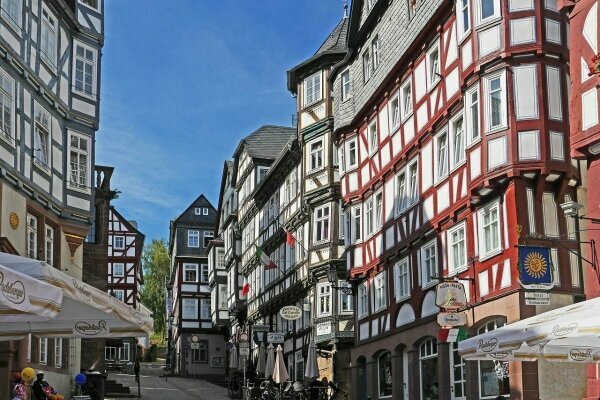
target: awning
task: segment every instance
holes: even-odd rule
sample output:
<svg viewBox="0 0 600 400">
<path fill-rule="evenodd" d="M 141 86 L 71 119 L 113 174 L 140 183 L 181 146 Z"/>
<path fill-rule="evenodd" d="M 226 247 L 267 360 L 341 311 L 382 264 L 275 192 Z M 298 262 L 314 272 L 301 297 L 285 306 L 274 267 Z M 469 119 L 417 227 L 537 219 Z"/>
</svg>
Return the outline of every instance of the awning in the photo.
<svg viewBox="0 0 600 400">
<path fill-rule="evenodd" d="M 534 316 L 502 327 L 496 330 L 459 342 L 459 353 L 467 360 L 533 361 L 541 358 L 552 361 L 580 362 L 578 363 L 600 362 L 600 319 L 597 314 L 600 306 L 600 297 L 590 300 L 574 304 Z"/>
<path fill-rule="evenodd" d="M 61 290 L 63 295 L 59 310 L 53 319 L 32 313 L 8 313 L 0 316 L 0 340 L 8 340 L 31 333 L 41 336 L 52 337 L 136 337 L 149 335 L 153 328 L 153 320 L 145 308 L 135 309 L 129 306 L 106 293 L 64 273 L 40 261 L 8 254 L 0 253 L 0 264 L 12 271 L 19 273 Z"/>
</svg>

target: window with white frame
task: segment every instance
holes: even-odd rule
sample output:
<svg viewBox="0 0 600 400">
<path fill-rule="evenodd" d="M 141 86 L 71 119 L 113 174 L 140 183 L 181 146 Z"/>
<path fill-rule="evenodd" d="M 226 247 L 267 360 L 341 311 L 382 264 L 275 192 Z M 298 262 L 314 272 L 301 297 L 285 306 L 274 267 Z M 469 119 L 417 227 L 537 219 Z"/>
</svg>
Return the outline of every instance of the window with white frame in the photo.
<svg viewBox="0 0 600 400">
<path fill-rule="evenodd" d="M 430 49 L 427 54 L 426 60 L 427 64 L 427 76 L 428 88 L 431 88 L 436 85 L 440 78 L 441 71 L 440 66 L 440 49 L 439 42 L 434 45 Z"/>
<path fill-rule="evenodd" d="M 204 248 L 208 247 L 209 242 L 214 239 L 214 232 L 212 231 L 204 231 L 203 234 L 203 246 Z"/>
<path fill-rule="evenodd" d="M 466 399 L 466 383 L 465 362 L 463 358 L 460 354 L 458 350 L 458 342 L 453 342 L 451 351 L 452 353 L 450 358 L 451 362 L 451 382 L 454 399 L 459 400 Z"/>
<path fill-rule="evenodd" d="M 194 210 L 194 214 L 197 215 L 201 215 L 201 208 L 199 207 L 195 207 Z"/>
<path fill-rule="evenodd" d="M 20 33 L 20 30 L 22 22 L 22 6 L 24 2 L 21 0 L 0 0 L 1 14 L 2 18 L 8 21 L 10 25 L 14 28 Z"/>
<path fill-rule="evenodd" d="M 401 111 L 402 109 L 401 117 L 403 121 L 411 115 L 413 111 L 412 86 L 412 82 L 409 77 L 406 82 L 402 84 L 400 91 L 401 101 Z"/>
<path fill-rule="evenodd" d="M 438 366 L 438 357 L 437 342 L 434 337 L 423 342 L 419 347 L 420 390 L 422 399 L 431 399 L 438 398 L 439 383 Z"/>
<path fill-rule="evenodd" d="M 457 0 L 455 9 L 456 9 L 457 26 L 458 38 L 460 39 L 464 37 L 468 33 L 470 29 L 470 15 L 469 4 L 470 0 Z"/>
<path fill-rule="evenodd" d="M 408 169 L 408 191 L 409 195 L 408 197 L 409 205 L 411 205 L 418 201 L 419 197 L 418 176 L 418 165 L 416 160 L 409 164 Z"/>
<path fill-rule="evenodd" d="M 505 83 L 505 71 L 484 77 L 484 84 L 486 100 L 486 111 L 485 115 L 486 125 L 486 131 L 490 132 L 507 127 L 506 118 L 506 108 L 507 110 Z"/>
<path fill-rule="evenodd" d="M 451 168 L 455 168 L 457 166 L 462 164 L 466 159 L 464 126 L 462 113 L 450 121 L 450 141 L 451 155 L 450 160 Z"/>
<path fill-rule="evenodd" d="M 198 304 L 197 299 L 193 299 L 185 298 L 183 299 L 182 300 L 182 318 L 185 319 L 197 319 L 198 317 Z"/>
<path fill-rule="evenodd" d="M 448 230 L 447 236 L 448 246 L 448 259 L 449 275 L 453 275 L 467 268 L 466 225 L 464 221 L 456 225 Z"/>
<path fill-rule="evenodd" d="M 0 134 L 11 141 L 14 137 L 14 84 L 14 80 L 7 74 L 0 69 Z"/>
<path fill-rule="evenodd" d="M 434 144 L 435 152 L 435 157 L 434 161 L 435 167 L 435 173 L 436 181 L 439 181 L 446 177 L 448 173 L 448 136 L 447 131 L 444 130 L 436 135 Z"/>
<path fill-rule="evenodd" d="M 366 201 L 364 206 L 365 208 L 364 212 L 365 232 L 365 236 L 368 237 L 372 235 L 374 230 L 373 221 L 373 198 L 371 197 Z"/>
<path fill-rule="evenodd" d="M 480 257 L 485 257 L 495 253 L 501 249 L 500 239 L 499 206 L 499 201 L 495 201 L 478 210 L 479 242 Z"/>
<path fill-rule="evenodd" d="M 379 398 L 388 398 L 392 396 L 393 379 L 392 370 L 392 361 L 391 352 L 387 351 L 378 357 L 378 386 Z"/>
<path fill-rule="evenodd" d="M 400 114 L 400 94 L 396 94 L 391 100 L 389 104 L 389 108 L 388 112 L 389 114 L 389 118 L 390 132 L 393 132 L 400 124 L 401 117 Z"/>
<path fill-rule="evenodd" d="M 510 395 L 510 386 L 509 377 L 499 378 L 495 371 L 496 371 L 496 363 L 499 362 L 503 364 L 502 366 L 508 368 L 508 361 L 491 361 L 487 360 L 478 362 L 479 388 L 479 392 L 480 398 L 487 398 L 492 399 L 497 397 L 495 396 Z M 498 329 L 505 325 L 504 319 L 495 319 L 488 322 L 477 330 L 477 334 L 483 334 Z"/>
<path fill-rule="evenodd" d="M 57 21 L 55 17 L 48 8 L 45 3 L 42 3 L 41 39 L 40 48 L 42 59 L 50 63 L 52 67 L 56 67 L 57 61 L 56 62 L 57 54 Z"/>
<path fill-rule="evenodd" d="M 373 70 L 377 69 L 380 63 L 380 59 L 381 55 L 380 53 L 381 49 L 381 45 L 380 40 L 378 36 L 376 36 L 371 43 L 372 55 Z"/>
<path fill-rule="evenodd" d="M 353 304 L 353 298 L 352 294 L 345 294 L 342 290 L 338 290 L 339 294 L 339 313 L 352 313 L 354 309 Z M 338 281 L 338 287 L 343 288 L 351 288 L 350 282 L 342 281 Z"/>
<path fill-rule="evenodd" d="M 114 248 L 119 250 L 123 250 L 125 247 L 125 237 L 123 236 L 115 236 L 114 239 Z"/>
<path fill-rule="evenodd" d="M 113 296 L 114 297 L 118 300 L 122 302 L 124 301 L 124 290 L 117 289 L 113 289 L 111 292 Z"/>
<path fill-rule="evenodd" d="M 82 44 L 78 42 L 74 42 L 73 87 L 75 92 L 91 97 L 95 96 L 96 74 L 96 50 L 88 46 Z"/>
<path fill-rule="evenodd" d="M 469 143 L 473 143 L 479 138 L 480 134 L 480 117 L 479 94 L 479 85 L 475 85 L 468 89 L 465 94 L 465 109 L 467 124 L 467 132 Z"/>
<path fill-rule="evenodd" d="M 198 349 L 192 349 L 192 364 L 204 364 L 208 363 L 209 357 L 209 348 L 207 340 L 202 340 L 198 342 Z"/>
<path fill-rule="evenodd" d="M 27 225 L 26 229 L 27 243 L 27 253 L 28 257 L 33 259 L 37 259 L 38 255 L 37 236 L 38 218 L 33 215 L 28 213 L 27 216 Z"/>
<path fill-rule="evenodd" d="M 208 264 L 201 264 L 200 267 L 200 282 L 203 283 L 208 283 L 209 281 L 209 271 Z"/>
<path fill-rule="evenodd" d="M 63 340 L 62 338 L 55 338 L 54 341 L 54 366 L 57 368 L 61 368 L 62 364 Z"/>
<path fill-rule="evenodd" d="M 45 223 L 45 257 L 44 261 L 51 266 L 54 264 L 54 251 L 55 229 L 51 226 Z"/>
<path fill-rule="evenodd" d="M 410 262 L 409 257 L 406 257 L 396 263 L 394 267 L 394 287 L 395 297 L 396 301 L 400 301 L 410 297 L 411 284 L 410 279 Z"/>
<path fill-rule="evenodd" d="M 500 0 L 475 0 L 476 8 L 476 12 L 478 25 L 494 20 L 501 16 Z"/>
<path fill-rule="evenodd" d="M 183 282 L 198 282 L 198 264 L 187 264 L 187 263 L 183 265 Z"/>
<path fill-rule="evenodd" d="M 378 139 L 377 124 L 377 120 L 375 119 L 369 124 L 368 129 L 368 137 L 369 149 L 369 153 L 372 154 L 377 151 L 378 147 Z"/>
<path fill-rule="evenodd" d="M 41 336 L 38 340 L 39 354 L 38 352 L 39 357 L 38 358 L 39 364 L 46 365 L 48 360 L 48 338 L 43 338 Z"/>
<path fill-rule="evenodd" d="M 437 277 L 438 273 L 437 258 L 437 252 L 436 239 L 434 239 L 422 246 L 420 252 L 420 267 L 421 273 L 422 287 L 426 287 L 437 281 L 433 277 Z"/>
<path fill-rule="evenodd" d="M 375 195 L 374 206 L 375 206 L 374 219 L 374 228 L 375 230 L 379 230 L 382 226 L 383 222 L 383 192 L 380 191 L 380 192 Z"/>
<path fill-rule="evenodd" d="M 228 308 L 228 292 L 227 285 L 223 284 L 219 284 L 218 286 L 219 296 L 219 300 L 218 305 L 220 310 L 227 310 Z"/>
<path fill-rule="evenodd" d="M 320 170 L 323 166 L 323 140 L 321 139 L 310 144 L 310 171 Z"/>
<path fill-rule="evenodd" d="M 201 319 L 211 319 L 211 308 L 210 299 L 206 298 L 202 299 L 200 299 L 201 309 L 200 308 L 201 314 Z"/>
<path fill-rule="evenodd" d="M 364 282 L 358 285 L 358 297 L 357 301 L 358 311 L 358 317 L 361 318 L 369 314 L 368 291 L 368 282 Z"/>
<path fill-rule="evenodd" d="M 372 72 L 372 64 L 370 51 L 368 48 L 363 54 L 362 58 L 363 68 L 363 74 L 364 82 L 366 82 L 371 78 Z"/>
<path fill-rule="evenodd" d="M 402 171 L 396 175 L 395 180 L 395 210 L 396 214 L 401 213 L 407 207 L 408 201 L 407 197 L 406 178 L 406 171 Z"/>
<path fill-rule="evenodd" d="M 269 168 L 267 167 L 263 167 L 259 166 L 258 168 L 257 166 L 257 183 L 259 183 L 263 181 L 267 174 L 269 170 Z M 248 195 L 250 192 L 250 186 L 249 184 L 246 190 Z M 249 183 L 252 181 L 248 180 L 247 182 Z"/>
<path fill-rule="evenodd" d="M 69 151 L 69 162 L 70 174 L 69 187 L 84 190 L 89 189 L 90 185 L 88 181 L 89 177 L 89 163 L 90 159 L 89 155 L 90 147 L 90 138 L 73 132 L 69 132 L 69 142 L 70 146 Z"/>
<path fill-rule="evenodd" d="M 347 143 L 348 149 L 347 156 L 348 154 L 347 161 L 347 170 L 351 170 L 357 167 L 358 162 L 357 153 L 357 141 L 356 137 L 353 138 L 348 140 Z"/>
<path fill-rule="evenodd" d="M 351 224 L 351 242 L 356 243 L 362 239 L 362 224 L 361 205 L 351 207 L 351 211 L 352 215 L 351 216 L 352 219 Z"/>
<path fill-rule="evenodd" d="M 124 263 L 113 263 L 113 268 L 112 275 L 115 277 L 124 277 L 125 273 L 125 268 Z"/>
<path fill-rule="evenodd" d="M 337 164 L 339 169 L 340 174 L 341 173 L 345 172 L 345 165 L 346 167 L 345 161 L 345 157 L 344 144 L 341 144 L 337 149 L 337 150 L 338 151 L 333 154 L 338 154 L 337 158 L 338 160 Z"/>
<path fill-rule="evenodd" d="M 37 163 L 48 167 L 50 164 L 50 147 L 51 133 L 50 114 L 36 103 L 34 111 L 35 113 L 34 147 L 33 151 L 34 159 Z"/>
<path fill-rule="evenodd" d="M 218 248 L 216 254 L 216 268 L 219 269 L 225 269 L 225 252 L 224 248 Z"/>
<path fill-rule="evenodd" d="M 317 302 L 318 306 L 317 311 L 317 317 L 330 316 L 331 314 L 331 284 L 327 283 L 322 283 L 317 285 Z"/>
<path fill-rule="evenodd" d="M 84 4 L 89 7 L 97 11 L 99 11 L 99 4 L 100 0 L 79 0 L 80 3 Z"/>
<path fill-rule="evenodd" d="M 120 360 L 123 361 L 130 361 L 131 359 L 131 344 L 127 342 L 125 342 L 124 341 L 123 346 L 120 350 L 121 351 Z"/>
<path fill-rule="evenodd" d="M 376 312 L 381 310 L 387 307 L 387 289 L 386 272 L 384 271 L 377 275 L 374 279 L 374 311 Z"/>
<path fill-rule="evenodd" d="M 322 99 L 321 78 L 321 71 L 318 71 L 304 80 L 304 84 L 305 88 L 304 93 L 304 106 L 308 106 L 317 102 Z"/>
<path fill-rule="evenodd" d="M 330 205 L 325 205 L 315 208 L 314 214 L 315 224 L 314 238 L 314 242 L 319 242 L 329 240 L 330 234 Z"/>
<path fill-rule="evenodd" d="M 209 211 L 208 207 L 201 207 L 202 211 L 202 215 L 207 216 L 209 215 Z"/>
<path fill-rule="evenodd" d="M 199 247 L 199 243 L 200 233 L 198 230 L 188 230 L 187 233 L 187 241 L 188 247 L 197 248 Z"/>
<path fill-rule="evenodd" d="M 347 69 L 341 74 L 341 93 L 342 101 L 345 101 L 351 98 L 352 91 L 352 87 L 350 71 L 351 70 Z"/>
</svg>

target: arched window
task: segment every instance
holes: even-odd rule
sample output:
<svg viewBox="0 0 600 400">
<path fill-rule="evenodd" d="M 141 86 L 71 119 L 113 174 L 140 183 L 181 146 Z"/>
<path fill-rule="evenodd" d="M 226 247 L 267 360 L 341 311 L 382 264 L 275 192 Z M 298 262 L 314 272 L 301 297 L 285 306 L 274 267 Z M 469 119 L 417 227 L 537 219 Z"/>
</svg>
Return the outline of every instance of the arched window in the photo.
<svg viewBox="0 0 600 400">
<path fill-rule="evenodd" d="M 392 371 L 391 352 L 387 351 L 380 355 L 378 359 L 378 378 L 379 398 L 390 397 L 392 396 L 392 383 L 393 379 L 392 375 Z"/>
<path fill-rule="evenodd" d="M 439 396 L 438 361 L 437 342 L 434 337 L 423 342 L 420 346 L 419 351 L 420 373 L 421 398 L 424 400 L 437 400 Z"/>
<path fill-rule="evenodd" d="M 510 395 L 510 390 L 508 370 L 508 361 L 489 361 L 479 361 L 479 376 L 480 398 L 493 398 L 500 395 Z M 505 321 L 502 319 L 496 319 L 491 321 L 490 321 L 478 329 L 477 333 L 482 334 L 499 328 L 505 325 Z"/>
</svg>

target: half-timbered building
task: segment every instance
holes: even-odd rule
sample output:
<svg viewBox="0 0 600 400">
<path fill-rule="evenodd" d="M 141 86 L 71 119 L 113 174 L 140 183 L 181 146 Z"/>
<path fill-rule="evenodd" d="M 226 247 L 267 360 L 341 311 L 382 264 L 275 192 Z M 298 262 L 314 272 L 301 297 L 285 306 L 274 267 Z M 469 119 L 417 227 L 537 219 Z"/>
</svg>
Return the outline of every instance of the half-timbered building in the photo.
<svg viewBox="0 0 600 400">
<path fill-rule="evenodd" d="M 78 278 L 82 278 L 83 253 L 82 245 L 90 224 L 93 195 L 94 138 L 99 124 L 100 74 L 100 54 L 104 41 L 103 0 L 42 0 L 38 1 L 2 0 L 0 4 L 0 214 L 0 250 L 41 260 Z M 3 397 L 8 396 L 8 372 L 26 365 L 45 370 L 47 379 L 61 392 L 70 393 L 72 376 L 80 371 L 81 339 L 53 339 L 32 336 L 19 342 L 1 342 L 0 352 L 6 356 L 0 376 Z"/>
<path fill-rule="evenodd" d="M 208 279 L 210 288 L 211 308 L 211 319 L 214 327 L 221 329 L 226 328 L 229 322 L 228 302 L 229 298 L 227 290 L 227 271 L 225 267 L 225 252 L 222 238 L 219 236 L 208 243 Z M 225 331 L 224 339 L 226 338 L 228 330 Z"/>
<path fill-rule="evenodd" d="M 553 398 L 581 398 L 579 381 L 563 367 L 546 363 L 463 362 L 454 343 L 439 343 L 434 287 L 442 278 L 463 282 L 468 296 L 468 329 L 471 336 L 544 311 L 549 307 L 526 305 L 518 280 L 517 245 L 527 243 L 551 246 L 554 281 L 551 308 L 574 302 L 582 293 L 581 267 L 574 220 L 565 216 L 559 204 L 575 199 L 579 173 L 569 155 L 567 19 L 552 0 L 411 0 L 407 1 L 353 0 L 348 31 L 349 54 L 332 71 L 330 80 L 334 99 L 334 130 L 339 150 L 341 190 L 344 201 L 347 272 L 356 290 L 356 326 L 352 360 L 353 398 L 484 399 L 501 395 L 524 399 Z"/>
<path fill-rule="evenodd" d="M 222 334 L 213 324 L 211 316 L 211 302 L 210 295 L 208 249 L 209 243 L 213 240 L 216 220 L 216 210 L 202 193 L 185 211 L 170 223 L 169 252 L 171 260 L 171 276 L 168 285 L 172 302 L 170 319 L 171 340 L 174 351 L 172 360 L 174 371 L 184 376 L 207 377 L 224 375 L 225 361 L 225 342 Z"/>
</svg>

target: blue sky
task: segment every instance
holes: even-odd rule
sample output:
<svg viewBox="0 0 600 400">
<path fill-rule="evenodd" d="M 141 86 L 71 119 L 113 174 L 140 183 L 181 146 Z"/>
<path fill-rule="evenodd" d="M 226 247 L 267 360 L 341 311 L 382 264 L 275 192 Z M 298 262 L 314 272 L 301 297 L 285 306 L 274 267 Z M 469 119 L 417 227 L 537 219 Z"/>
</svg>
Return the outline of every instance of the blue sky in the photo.
<svg viewBox="0 0 600 400">
<path fill-rule="evenodd" d="M 96 164 L 115 166 L 112 187 L 123 192 L 113 203 L 126 218 L 136 220 L 148 243 L 154 238 L 167 238 L 169 221 L 178 215 L 202 192 L 217 206 L 223 161 L 231 156 L 239 140 L 264 124 L 290 125 L 295 103 L 286 87 L 286 71 L 312 55 L 343 16 L 343 0 L 105 0 L 105 24 L 106 40 L 102 56 L 100 129 L 96 141 Z"/>
</svg>

